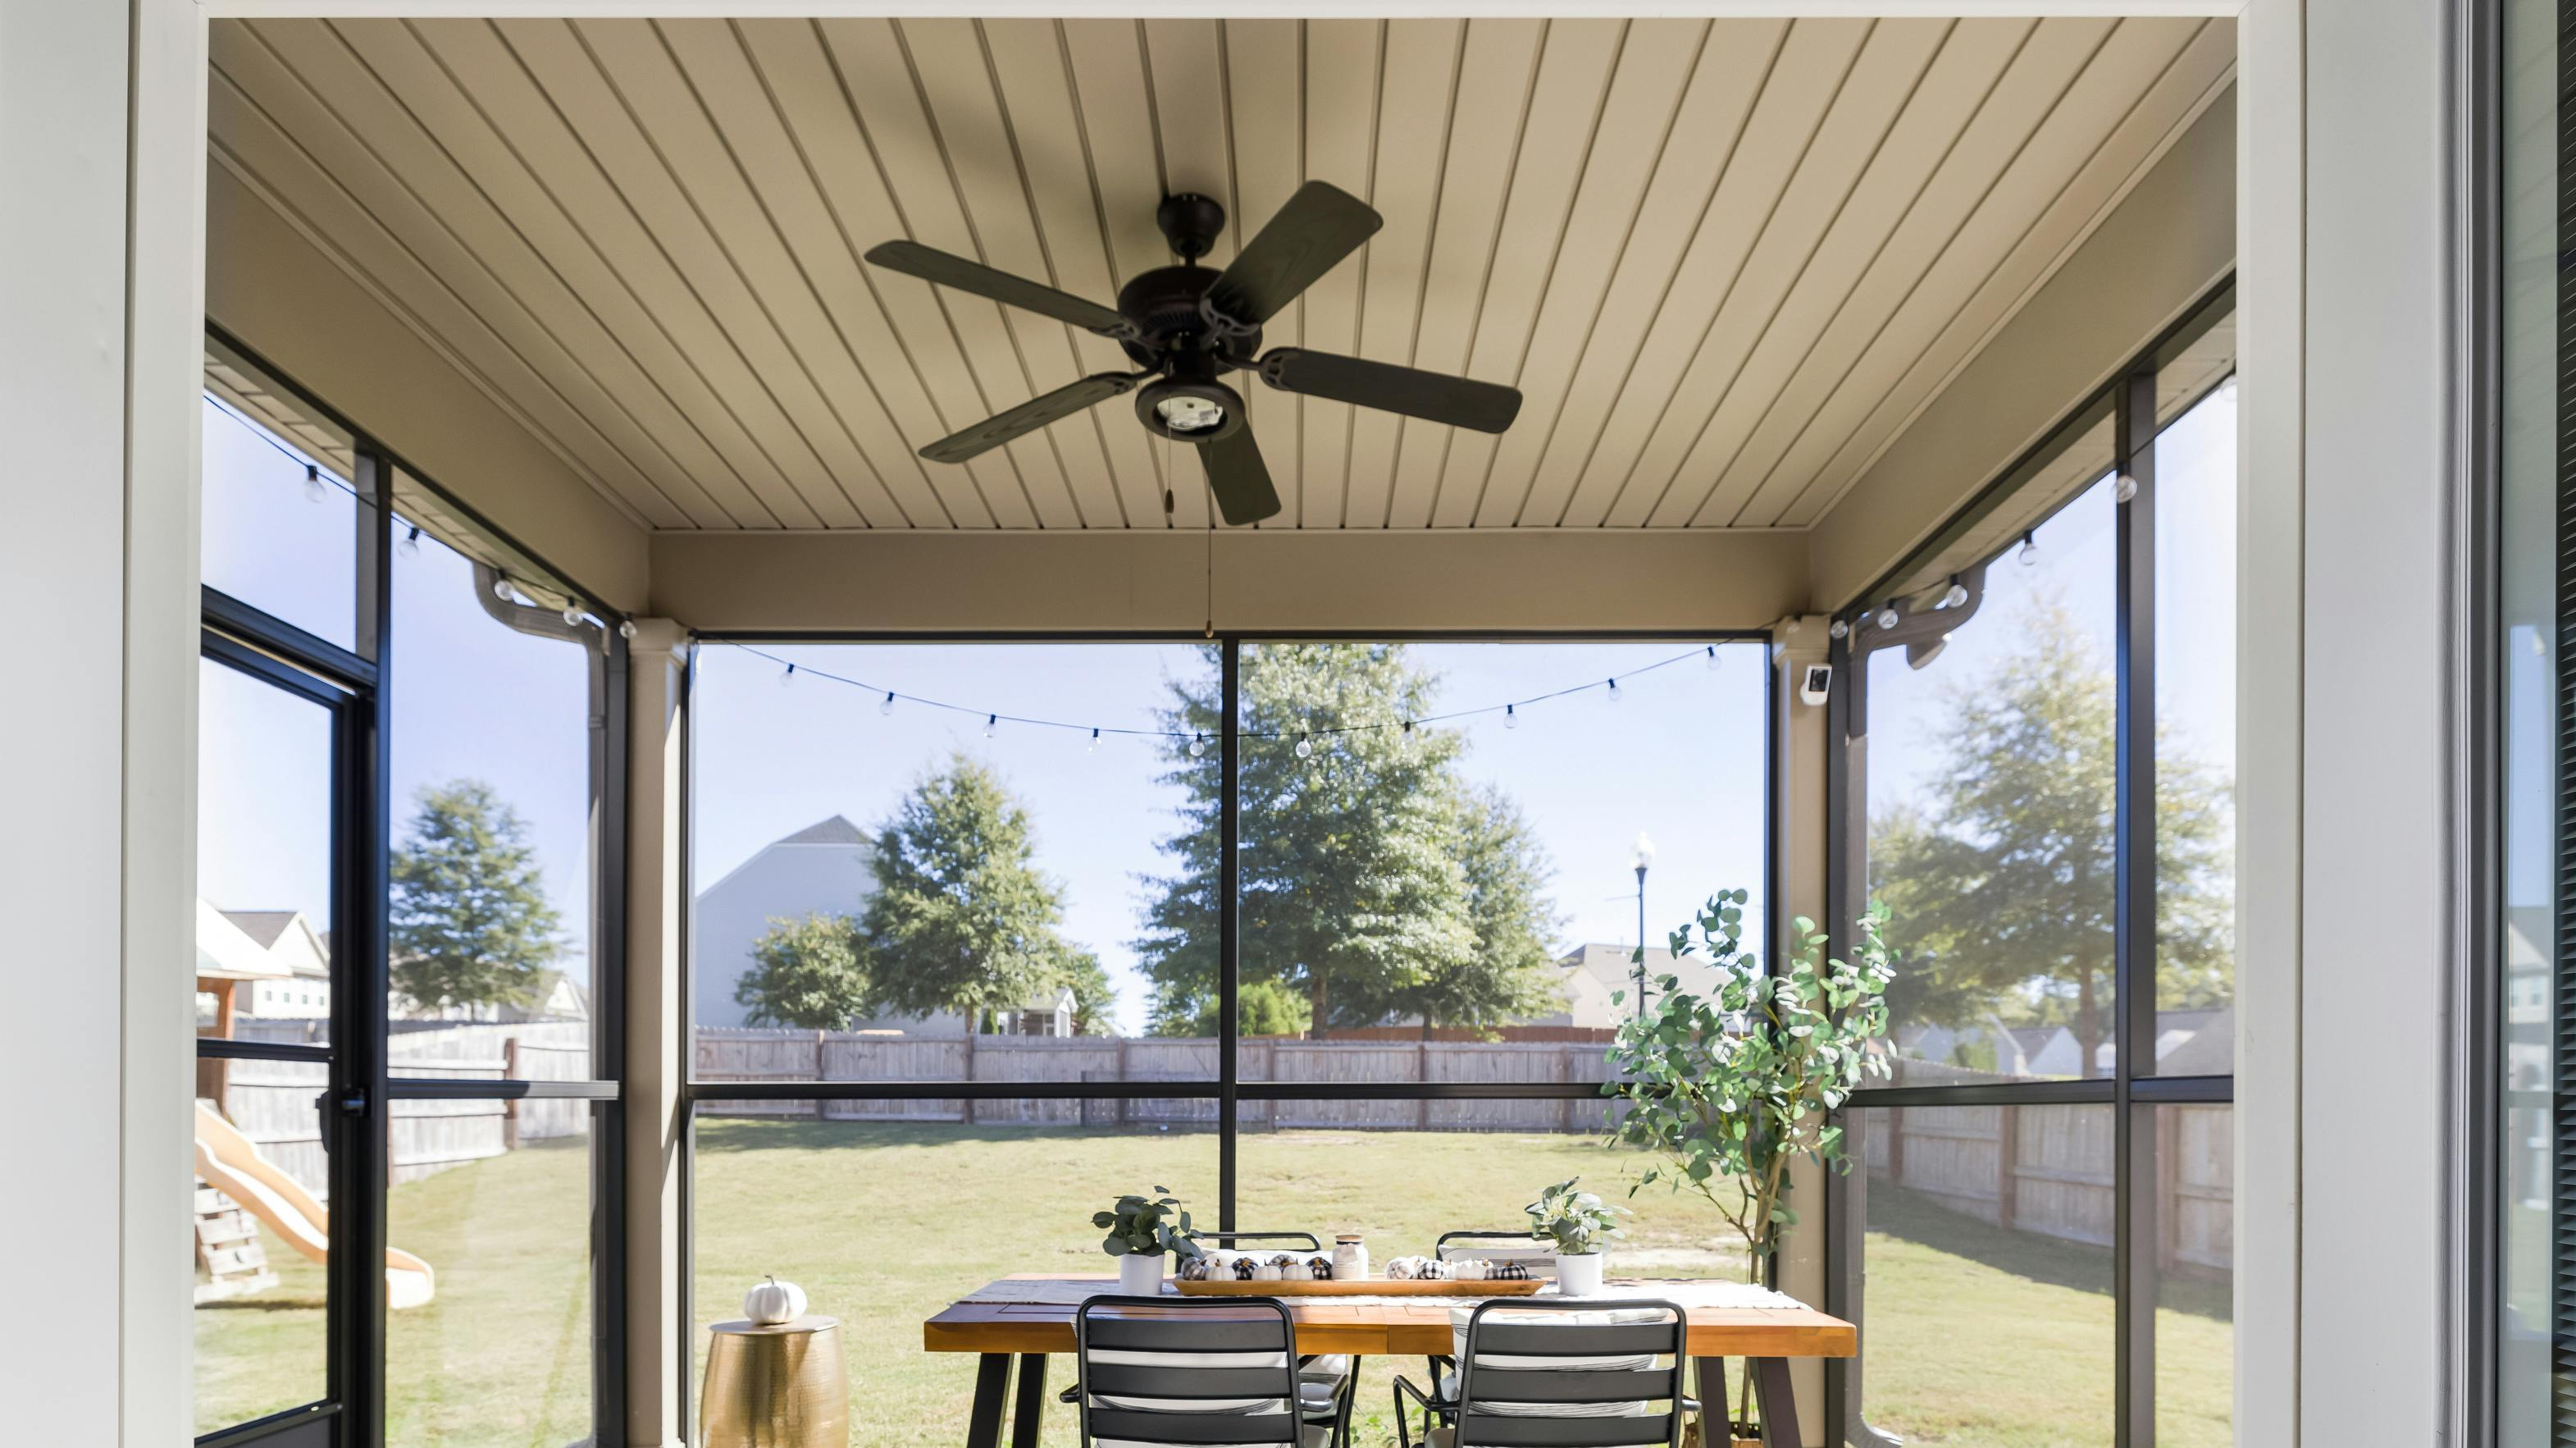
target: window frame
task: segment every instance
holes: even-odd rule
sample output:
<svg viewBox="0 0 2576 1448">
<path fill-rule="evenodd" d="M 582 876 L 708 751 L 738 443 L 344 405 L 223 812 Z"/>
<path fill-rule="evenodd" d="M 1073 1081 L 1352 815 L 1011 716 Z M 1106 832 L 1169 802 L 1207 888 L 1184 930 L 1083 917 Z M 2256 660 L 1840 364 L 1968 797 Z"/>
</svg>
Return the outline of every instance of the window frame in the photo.
<svg viewBox="0 0 2576 1448">
<path fill-rule="evenodd" d="M 1096 1082 L 705 1082 L 695 1079 L 695 762 L 697 739 L 693 724 L 681 762 L 682 1052 L 691 1065 L 678 1089 L 680 1314 L 683 1325 L 695 1323 L 697 1128 L 700 1101 L 787 1100 L 1212 1100 L 1218 1104 L 1218 1231 L 1236 1231 L 1239 1106 L 1244 1101 L 1601 1100 L 1599 1084 L 1582 1082 L 1245 1082 L 1240 1080 L 1239 730 L 1228 726 L 1218 738 L 1217 762 L 1226 782 L 1221 798 L 1218 1074 L 1197 1080 Z M 1764 969 L 1773 969 L 1782 937 L 1780 876 L 1782 661 L 1769 629 L 1693 630 L 1246 630 L 1059 633 L 1039 631 L 825 631 L 789 634 L 755 631 L 692 632 L 682 684 L 682 718 L 691 721 L 699 649 L 706 646 L 860 643 L 913 645 L 1182 643 L 1220 646 L 1220 715 L 1238 721 L 1242 646 L 1278 642 L 1565 643 L 1597 642 L 1760 643 L 1764 650 L 1762 713 Z M 685 1330 L 678 1342 L 679 1417 L 694 1420 L 693 1341 Z"/>
<path fill-rule="evenodd" d="M 2145 1448 L 2156 1440 L 2155 1367 L 2158 1249 L 2154 1110 L 2167 1105 L 2234 1104 L 2234 1075 L 2165 1076 L 2154 1073 L 2157 1026 L 2154 821 L 2156 444 L 2167 429 L 2237 376 L 2232 366 L 2162 416 L 2156 399 L 2159 369 L 2235 310 L 2233 274 L 2219 281 L 2168 330 L 2125 362 L 2111 381 L 2075 404 L 2062 422 L 1976 494 L 1922 546 L 1885 573 L 1836 618 L 1852 625 L 1832 642 L 1833 682 L 1828 703 L 1826 888 L 1829 949 L 1845 954 L 1868 894 L 1867 679 L 1869 655 L 1908 640 L 1861 628 L 1860 614 L 1908 571 L 2003 502 L 2107 407 L 2114 423 L 2113 474 L 2134 478 L 2137 491 L 2116 507 L 2114 602 L 2116 839 L 2113 1075 L 2068 1080 L 1867 1088 L 1838 1112 L 1906 1107 L 2103 1105 L 2113 1108 L 2114 1448 Z M 1826 1311 L 1860 1325 L 1865 1309 L 1861 1269 L 1866 1229 L 1849 1177 L 1828 1174 L 1825 1245 Z M 1825 1427 L 1827 1443 L 1894 1448 L 1895 1442 L 1867 1424 L 1862 1388 L 1867 1364 L 1859 1357 L 1826 1362 Z"/>
<path fill-rule="evenodd" d="M 579 1081 L 408 1079 L 391 1075 L 388 956 L 391 835 L 392 668 L 400 659 L 393 640 L 392 564 L 398 475 L 433 494 L 462 523 L 521 558 L 543 560 L 267 358 L 209 319 L 204 337 L 260 372 L 279 392 L 350 436 L 357 494 L 356 649 L 345 649 L 210 586 L 201 586 L 201 655 L 334 710 L 332 885 L 335 941 L 328 1045 L 199 1040 L 196 1058 L 322 1061 L 329 1065 L 331 1202 L 335 1240 L 351 1242 L 327 1264 L 326 1398 L 197 1436 L 195 1448 L 241 1448 L 264 1442 L 379 1448 L 385 1442 L 386 1326 L 382 1261 L 386 1245 L 392 1101 L 571 1099 L 591 1101 L 590 1212 L 593 1430 L 625 1421 L 625 1190 L 622 1088 L 625 1066 L 628 690 L 629 651 L 620 628 L 627 616 L 550 568 L 548 573 L 592 614 L 589 789 L 597 836 L 591 860 L 593 1078 Z"/>
</svg>

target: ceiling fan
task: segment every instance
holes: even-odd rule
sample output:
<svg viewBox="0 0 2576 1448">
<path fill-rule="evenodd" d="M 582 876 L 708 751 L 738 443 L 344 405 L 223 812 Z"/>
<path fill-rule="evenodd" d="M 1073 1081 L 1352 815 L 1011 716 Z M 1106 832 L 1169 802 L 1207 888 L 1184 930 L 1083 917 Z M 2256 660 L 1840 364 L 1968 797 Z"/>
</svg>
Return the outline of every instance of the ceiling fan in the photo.
<svg viewBox="0 0 2576 1448">
<path fill-rule="evenodd" d="M 1521 403 L 1518 390 L 1470 379 L 1289 346 L 1260 352 L 1261 327 L 1377 231 L 1384 219 L 1367 204 L 1327 183 L 1305 183 L 1222 271 L 1196 265 L 1222 231 L 1226 215 L 1220 203 L 1198 194 L 1170 195 L 1159 206 L 1156 220 L 1180 264 L 1144 271 L 1122 286 L 1115 309 L 912 241 L 885 241 L 864 254 L 870 263 L 1056 319 L 1118 342 L 1142 371 L 1091 374 L 919 449 L 929 460 L 955 464 L 1132 390 L 1140 422 L 1162 437 L 1198 446 L 1221 515 L 1229 525 L 1251 524 L 1279 513 L 1281 505 L 1257 444 L 1248 430 L 1243 396 L 1220 379 L 1228 371 L 1254 371 L 1272 388 L 1499 434 L 1511 424 Z"/>
</svg>

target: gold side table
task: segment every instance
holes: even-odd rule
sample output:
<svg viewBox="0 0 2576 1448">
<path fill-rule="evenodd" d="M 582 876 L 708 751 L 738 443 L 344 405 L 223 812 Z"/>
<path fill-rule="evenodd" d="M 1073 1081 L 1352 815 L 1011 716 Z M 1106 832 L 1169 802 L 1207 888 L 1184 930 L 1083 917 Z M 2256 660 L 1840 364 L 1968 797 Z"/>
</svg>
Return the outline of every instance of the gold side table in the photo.
<svg viewBox="0 0 2576 1448">
<path fill-rule="evenodd" d="M 699 1448 L 848 1448 L 848 1384 L 837 1318 L 809 1315 L 781 1325 L 762 1325 L 742 1320 L 714 1323 L 700 1402 Z"/>
</svg>

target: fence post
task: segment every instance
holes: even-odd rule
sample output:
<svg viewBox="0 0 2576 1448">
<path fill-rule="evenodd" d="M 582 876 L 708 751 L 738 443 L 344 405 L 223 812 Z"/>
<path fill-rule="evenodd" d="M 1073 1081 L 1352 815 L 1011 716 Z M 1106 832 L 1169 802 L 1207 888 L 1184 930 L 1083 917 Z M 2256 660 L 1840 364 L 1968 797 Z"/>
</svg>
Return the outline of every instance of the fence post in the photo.
<svg viewBox="0 0 2576 1448">
<path fill-rule="evenodd" d="M 826 1063 L 826 1031 L 819 1029 L 814 1032 L 813 1080 L 819 1084 L 828 1079 Z M 826 1119 L 827 1099 L 818 1095 L 813 1102 L 813 1114 L 816 1120 Z"/>
<path fill-rule="evenodd" d="M 1903 1186 L 1905 1176 L 1905 1125 L 1906 1107 L 1886 1108 L 1887 1156 L 1886 1173 L 1891 1184 Z"/>
<path fill-rule="evenodd" d="M 2151 1107 L 2155 1128 L 2155 1146 L 2157 1166 L 2156 1213 L 2159 1240 L 2157 1261 L 2160 1269 L 2171 1269 L 2179 1262 L 2181 1189 L 2181 1164 L 2178 1151 L 2181 1108 Z"/>
<path fill-rule="evenodd" d="M 2018 1105 L 2006 1105 L 1998 1107 L 1998 1224 L 2007 1229 L 2013 1228 L 2017 1213 Z"/>
<path fill-rule="evenodd" d="M 503 1101 L 503 1144 L 505 1152 L 514 1152 L 520 1147 L 520 1101 L 514 1097 Z M 502 1076 L 505 1080 L 523 1079 L 519 1036 L 504 1037 Z"/>
<path fill-rule="evenodd" d="M 1115 1038 L 1115 1079 L 1122 1084 L 1127 1080 L 1129 1071 L 1129 1055 L 1127 1039 L 1122 1036 Z M 1116 1099 L 1115 1114 L 1115 1124 L 1123 1129 L 1128 1123 L 1129 1099 L 1122 1095 Z"/>
<path fill-rule="evenodd" d="M 1426 1030 L 1425 1038 L 1417 1043 L 1417 1060 L 1416 1081 L 1418 1085 L 1429 1081 L 1428 1063 L 1428 1034 Z M 1416 1130 L 1427 1130 L 1429 1124 L 1430 1102 L 1425 1098 L 1416 1101 Z"/>
<path fill-rule="evenodd" d="M 976 1079 L 976 1023 L 970 1011 L 963 1020 L 964 1034 L 962 1079 L 970 1082 Z M 976 1102 L 974 1096 L 970 1094 L 961 1099 L 961 1114 L 964 1124 L 971 1125 L 976 1123 Z"/>
</svg>

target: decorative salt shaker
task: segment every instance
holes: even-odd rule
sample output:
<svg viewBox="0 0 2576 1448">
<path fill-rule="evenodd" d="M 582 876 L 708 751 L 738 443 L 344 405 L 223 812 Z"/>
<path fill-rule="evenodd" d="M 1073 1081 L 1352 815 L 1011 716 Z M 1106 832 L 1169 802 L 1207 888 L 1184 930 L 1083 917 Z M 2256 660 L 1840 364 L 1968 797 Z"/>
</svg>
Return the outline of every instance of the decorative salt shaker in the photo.
<svg viewBox="0 0 2576 1448">
<path fill-rule="evenodd" d="M 1336 1236 L 1332 1267 L 1333 1280 L 1363 1280 L 1368 1277 L 1370 1264 L 1368 1251 L 1360 1234 L 1341 1234 Z"/>
</svg>

